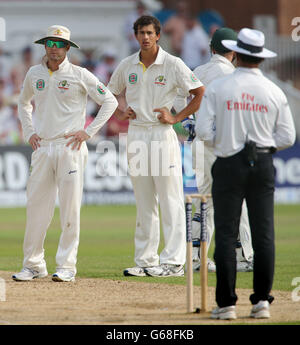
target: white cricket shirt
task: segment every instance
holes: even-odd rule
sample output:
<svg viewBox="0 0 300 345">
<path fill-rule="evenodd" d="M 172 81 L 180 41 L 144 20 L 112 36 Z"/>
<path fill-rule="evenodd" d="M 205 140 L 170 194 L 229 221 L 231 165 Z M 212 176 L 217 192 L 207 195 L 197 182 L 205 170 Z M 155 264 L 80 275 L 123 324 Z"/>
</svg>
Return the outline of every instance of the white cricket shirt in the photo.
<svg viewBox="0 0 300 345">
<path fill-rule="evenodd" d="M 139 57 L 140 51 L 122 60 L 114 72 L 108 85 L 108 87 L 113 94 L 118 95 L 126 88 L 126 98 L 127 104 L 136 112 L 136 119 L 130 120 L 130 124 L 143 125 L 161 124 L 157 118 L 158 113 L 154 113 L 152 109 L 166 107 L 170 110 L 172 107 L 179 88 L 183 96 L 188 97 L 190 91 L 204 85 L 197 79 L 193 73 L 184 63 L 180 58 L 171 55 L 159 47 L 159 50 L 155 62 L 147 68 L 140 62 Z"/>
<path fill-rule="evenodd" d="M 218 54 L 213 54 L 209 62 L 194 69 L 194 73 L 198 79 L 200 79 L 206 87 L 213 81 L 226 75 L 233 73 L 235 68 L 231 62 L 226 58 Z M 205 142 L 206 149 L 213 153 L 213 148 L 211 147 L 211 143 Z M 197 140 L 197 137 L 194 139 Z"/>
<path fill-rule="evenodd" d="M 210 83 L 218 78 L 225 76 L 225 75 L 233 73 L 235 69 L 235 68 L 231 62 L 226 58 L 218 54 L 213 54 L 209 62 L 196 68 L 195 67 L 194 73 L 198 79 L 200 79 L 203 84 L 207 87 Z"/>
<path fill-rule="evenodd" d="M 26 75 L 20 95 L 18 107 L 20 119 L 23 127 L 24 137 L 27 142 L 34 133 L 35 133 L 43 139 L 53 139 L 61 137 L 68 133 L 84 129 L 86 118 L 86 107 L 88 94 L 101 107 L 97 115 L 93 121 L 85 130 L 88 135 L 92 137 L 105 123 L 111 117 L 117 106 L 117 101 L 108 89 L 90 72 L 84 68 L 71 64 L 66 56 L 64 61 L 60 64 L 57 71 L 52 72 L 48 69 L 45 57 L 41 64 L 31 67 Z M 32 112 L 33 108 L 31 102 L 34 97 L 35 107 L 35 112 L 32 120 Z"/>
<path fill-rule="evenodd" d="M 213 81 L 206 90 L 200 108 L 196 114 L 196 133 L 199 138 L 205 141 L 213 142 L 215 155 L 219 157 L 226 157 L 234 155 L 243 149 L 247 140 L 255 141 L 258 147 L 275 147 L 279 150 L 293 145 L 295 138 L 295 128 L 291 112 L 286 97 L 280 88 L 264 76 L 260 70 L 256 68 L 243 68 L 239 67 L 231 74 Z"/>
</svg>

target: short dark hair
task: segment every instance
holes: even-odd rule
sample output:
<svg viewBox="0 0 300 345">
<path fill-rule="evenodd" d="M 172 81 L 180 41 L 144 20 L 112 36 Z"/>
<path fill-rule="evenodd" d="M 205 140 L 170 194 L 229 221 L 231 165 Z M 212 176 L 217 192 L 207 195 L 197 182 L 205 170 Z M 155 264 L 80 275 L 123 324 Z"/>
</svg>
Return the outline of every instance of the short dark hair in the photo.
<svg viewBox="0 0 300 345">
<path fill-rule="evenodd" d="M 158 19 L 152 16 L 146 15 L 139 17 L 135 22 L 133 26 L 134 32 L 136 36 L 139 28 L 153 24 L 153 25 L 155 29 L 156 35 L 160 34 L 161 29 L 161 25 Z"/>
<path fill-rule="evenodd" d="M 246 54 L 237 53 L 237 57 L 239 57 L 243 62 L 252 64 L 256 64 L 260 63 L 264 61 L 264 58 L 257 57 L 255 56 L 246 55 Z"/>
</svg>

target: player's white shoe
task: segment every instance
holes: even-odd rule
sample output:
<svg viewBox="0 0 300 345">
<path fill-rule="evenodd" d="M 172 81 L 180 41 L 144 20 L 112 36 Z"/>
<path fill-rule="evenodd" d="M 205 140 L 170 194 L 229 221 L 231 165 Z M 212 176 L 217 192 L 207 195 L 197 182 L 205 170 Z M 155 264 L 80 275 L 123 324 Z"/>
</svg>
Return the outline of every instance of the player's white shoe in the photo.
<svg viewBox="0 0 300 345">
<path fill-rule="evenodd" d="M 253 305 L 251 312 L 250 317 L 258 319 L 270 318 L 269 303 L 267 300 L 262 301 L 262 300 L 257 303 L 258 304 Z"/>
<path fill-rule="evenodd" d="M 32 280 L 36 278 L 43 278 L 47 276 L 48 274 L 48 272 L 47 271 L 41 272 L 31 269 L 27 268 L 23 268 L 20 272 L 13 275 L 12 278 L 13 280 L 18 281 L 28 281 Z"/>
<path fill-rule="evenodd" d="M 72 271 L 64 269 L 60 269 L 52 275 L 52 280 L 56 282 L 74 282 L 75 280 L 75 275 Z"/>
<path fill-rule="evenodd" d="M 236 314 L 235 307 L 234 305 L 225 307 L 221 308 L 217 307 L 211 312 L 211 319 L 230 320 L 236 319 L 237 318 Z"/>
<path fill-rule="evenodd" d="M 145 277 L 146 275 L 145 271 L 145 267 L 144 267 L 134 266 L 136 267 L 126 268 L 123 272 L 124 276 L 130 276 Z"/>
<path fill-rule="evenodd" d="M 241 262 L 237 262 L 237 272 L 252 272 L 253 270 L 253 262 L 247 261 L 239 261 Z"/>
<path fill-rule="evenodd" d="M 199 271 L 200 267 L 200 262 L 199 251 L 199 247 L 193 247 L 192 250 L 192 259 L 193 271 Z"/>
<path fill-rule="evenodd" d="M 209 258 L 207 258 L 207 266 L 208 272 L 216 272 L 216 266 L 214 262 L 214 261 Z M 195 271 L 199 271 L 200 269 L 201 264 L 200 260 L 193 260 L 193 270 Z"/>
<path fill-rule="evenodd" d="M 201 263 L 199 259 L 195 259 L 197 260 L 193 260 L 192 263 L 193 267 L 193 271 L 199 271 L 200 269 L 200 267 Z"/>
<path fill-rule="evenodd" d="M 166 264 L 162 264 L 160 265 L 148 268 L 145 269 L 145 273 L 150 276 L 157 277 L 163 277 L 180 276 L 184 276 L 184 270 L 183 265 Z"/>
<path fill-rule="evenodd" d="M 207 258 L 207 264 L 208 272 L 216 272 L 216 266 L 214 262 L 209 258 Z"/>
</svg>

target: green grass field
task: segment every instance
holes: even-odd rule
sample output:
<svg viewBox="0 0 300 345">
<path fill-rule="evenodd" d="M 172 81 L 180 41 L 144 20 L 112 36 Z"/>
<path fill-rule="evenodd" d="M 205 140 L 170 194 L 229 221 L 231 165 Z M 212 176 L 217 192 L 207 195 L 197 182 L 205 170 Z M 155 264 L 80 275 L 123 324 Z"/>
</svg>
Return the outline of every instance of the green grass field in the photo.
<svg viewBox="0 0 300 345">
<path fill-rule="evenodd" d="M 122 274 L 124 268 L 134 265 L 133 256 L 134 252 L 135 206 L 108 206 L 82 206 L 81 221 L 81 237 L 78 256 L 78 277 L 92 277 L 124 280 L 178 284 L 185 284 L 187 280 L 183 277 L 169 278 L 154 278 L 150 277 L 140 278 L 125 278 Z M 275 209 L 276 243 L 276 263 L 273 289 L 279 290 L 292 291 L 292 279 L 300 275 L 300 235 L 299 230 L 300 214 L 298 205 L 276 205 Z M 23 256 L 22 249 L 26 215 L 26 210 L 22 208 L 0 209 L 0 269 L 14 272 L 21 269 Z M 57 208 L 45 241 L 45 255 L 49 273 L 53 273 L 55 269 L 55 256 L 60 234 L 59 210 Z M 238 273 L 237 282 L 237 288 L 252 288 L 252 272 L 249 273 Z M 209 286 L 215 286 L 215 274 L 209 273 Z M 194 274 L 194 283 L 198 286 L 200 280 L 199 273 Z M 213 243 L 209 251 L 209 256 L 212 257 L 213 249 Z"/>
</svg>

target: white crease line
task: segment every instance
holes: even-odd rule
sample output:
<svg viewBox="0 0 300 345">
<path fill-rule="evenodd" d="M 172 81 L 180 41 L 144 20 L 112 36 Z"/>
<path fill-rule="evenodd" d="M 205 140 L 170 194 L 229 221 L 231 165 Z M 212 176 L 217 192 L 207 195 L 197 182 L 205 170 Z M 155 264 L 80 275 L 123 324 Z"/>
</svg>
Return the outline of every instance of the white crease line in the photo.
<svg viewBox="0 0 300 345">
<path fill-rule="evenodd" d="M 0 325 L 3 324 L 11 325 L 9 324 L 12 324 L 8 321 L 4 320 L 0 320 Z"/>
</svg>

